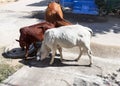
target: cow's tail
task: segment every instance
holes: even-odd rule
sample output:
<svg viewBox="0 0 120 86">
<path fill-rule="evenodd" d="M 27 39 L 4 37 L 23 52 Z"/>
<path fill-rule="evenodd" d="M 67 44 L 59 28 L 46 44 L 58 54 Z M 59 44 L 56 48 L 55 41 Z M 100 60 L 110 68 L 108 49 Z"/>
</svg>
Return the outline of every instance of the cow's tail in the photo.
<svg viewBox="0 0 120 86">
<path fill-rule="evenodd" d="M 93 33 L 92 29 L 88 28 L 88 30 L 91 34 L 91 38 L 93 35 Z"/>
</svg>

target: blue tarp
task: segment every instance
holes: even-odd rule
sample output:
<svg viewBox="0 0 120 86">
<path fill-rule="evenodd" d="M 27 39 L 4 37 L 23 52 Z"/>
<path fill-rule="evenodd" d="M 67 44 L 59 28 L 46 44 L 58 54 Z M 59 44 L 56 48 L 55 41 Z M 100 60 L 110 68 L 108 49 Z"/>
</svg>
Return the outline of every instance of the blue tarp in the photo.
<svg viewBox="0 0 120 86">
<path fill-rule="evenodd" d="M 60 0 L 60 4 L 64 7 L 69 7 L 72 11 L 73 13 L 86 14 L 98 15 L 99 13 L 97 5 L 95 4 L 95 0 Z"/>
</svg>

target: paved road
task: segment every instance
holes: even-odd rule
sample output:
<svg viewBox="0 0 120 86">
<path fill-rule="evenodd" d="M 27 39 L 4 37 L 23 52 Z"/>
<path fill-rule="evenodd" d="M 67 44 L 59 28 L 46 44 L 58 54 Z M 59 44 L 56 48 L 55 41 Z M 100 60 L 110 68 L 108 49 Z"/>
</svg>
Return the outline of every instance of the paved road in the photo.
<svg viewBox="0 0 120 86">
<path fill-rule="evenodd" d="M 61 60 L 57 58 L 56 57 L 55 62 L 52 66 L 49 65 L 50 59 L 48 58 L 45 60 L 41 62 L 36 62 L 36 60 L 28 61 L 26 62 L 22 60 L 20 62 L 26 65 L 23 67 L 14 74 L 0 84 L 0 86 L 84 86 L 85 83 L 88 86 L 96 86 L 96 84 L 99 84 L 101 86 L 107 86 L 103 84 L 103 80 L 105 79 L 95 76 L 97 75 L 101 76 L 101 75 L 105 76 L 103 75 L 107 76 L 107 74 L 111 74 L 110 75 L 114 73 L 118 75 L 117 80 L 120 80 L 120 77 L 119 72 L 116 71 L 120 68 L 120 63 L 119 59 L 108 59 L 96 57 L 93 57 L 93 66 L 91 67 L 87 67 L 87 65 L 89 62 L 89 61 L 88 57 L 84 56 L 77 62 L 72 61 L 77 55 L 65 52 L 64 53 L 64 59 L 66 59 L 67 60 L 61 63 L 60 61 Z M 108 80 L 112 85 L 113 85 L 113 82 L 112 82 Z"/>
<path fill-rule="evenodd" d="M 84 86 L 84 84 L 86 84 L 92 86 L 96 86 L 96 84 L 103 86 L 103 79 L 100 78 L 95 75 L 101 75 L 111 74 L 115 72 L 120 68 L 120 61 L 118 57 L 120 56 L 119 52 L 120 48 L 119 46 L 120 42 L 120 19 L 115 17 L 105 17 L 107 18 L 100 17 L 86 16 L 82 15 L 80 16 L 76 16 L 79 18 L 72 18 L 73 14 L 71 14 L 65 13 L 65 18 L 72 22 L 73 23 L 78 23 L 92 28 L 94 32 L 94 35 L 92 39 L 94 49 L 96 46 L 98 47 L 96 48 L 100 50 L 94 50 L 96 51 L 94 52 L 98 51 L 100 57 L 104 57 L 109 56 L 107 55 L 103 55 L 102 56 L 103 52 L 99 52 L 103 50 L 102 49 L 107 51 L 107 53 L 111 56 L 109 52 L 115 52 L 116 59 L 112 59 L 112 58 L 109 59 L 105 58 L 93 57 L 93 67 L 89 67 L 85 66 L 89 63 L 89 60 L 87 56 L 82 56 L 81 60 L 78 62 L 71 61 L 77 57 L 77 50 L 76 48 L 69 50 L 64 49 L 64 57 L 66 60 L 62 63 L 60 62 L 59 57 L 56 57 L 55 62 L 53 66 L 49 66 L 48 62 L 49 64 L 50 59 L 48 58 L 42 62 L 36 62 L 36 60 L 28 61 L 20 60 L 20 63 L 24 64 L 25 66 L 23 67 L 14 74 L 7 79 L 2 83 L 1 82 L 0 86 L 81 86 L 79 85 Z M 1 40 L 0 47 L 8 46 L 12 42 L 19 37 L 19 28 L 28 25 L 35 24 L 35 23 L 43 21 L 43 17 L 44 11 L 47 5 L 48 1 L 34 0 L 20 0 L 20 1 L 13 3 L 15 2 L 1 6 L 0 7 L 0 21 L 3 21 L 1 22 L 0 23 L 1 27 L 0 28 L 0 35 L 1 33 L 0 40 Z M 32 13 L 35 13 L 38 12 L 36 16 L 32 17 L 31 18 Z M 99 43 L 95 45 L 94 47 L 95 44 L 93 43 Z M 107 47 L 112 47 L 113 48 L 109 48 Z M 116 49 L 115 45 L 116 46 L 118 47 Z M 74 52 L 74 54 L 72 53 L 70 52 Z M 5 33 L 8 32 L 7 34 Z M 118 78 L 120 81 L 119 77 Z"/>
</svg>

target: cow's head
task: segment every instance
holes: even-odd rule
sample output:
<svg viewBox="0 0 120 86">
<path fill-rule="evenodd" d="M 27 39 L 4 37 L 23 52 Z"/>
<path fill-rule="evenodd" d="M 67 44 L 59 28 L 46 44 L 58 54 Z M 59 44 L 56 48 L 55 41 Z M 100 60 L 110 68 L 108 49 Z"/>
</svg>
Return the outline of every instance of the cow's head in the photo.
<svg viewBox="0 0 120 86">
<path fill-rule="evenodd" d="M 43 60 L 48 56 L 50 51 L 51 51 L 43 42 L 42 45 L 40 49 L 37 53 L 37 60 Z M 40 58 L 39 56 L 40 54 Z"/>
</svg>

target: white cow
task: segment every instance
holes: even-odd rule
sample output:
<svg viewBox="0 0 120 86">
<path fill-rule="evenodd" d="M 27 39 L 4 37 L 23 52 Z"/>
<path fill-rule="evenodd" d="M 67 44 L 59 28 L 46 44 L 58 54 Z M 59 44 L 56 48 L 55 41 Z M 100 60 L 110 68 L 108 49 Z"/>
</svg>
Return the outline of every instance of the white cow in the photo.
<svg viewBox="0 0 120 86">
<path fill-rule="evenodd" d="M 48 55 L 51 50 L 52 52 L 52 58 L 50 62 L 50 64 L 53 64 L 56 51 L 58 49 L 60 53 L 61 60 L 61 62 L 63 57 L 62 52 L 62 47 L 65 48 L 71 48 L 77 46 L 79 47 L 80 51 L 78 58 L 74 60 L 78 61 L 81 56 L 83 53 L 83 51 L 87 52 L 88 56 L 89 56 L 90 62 L 89 66 L 91 66 L 92 62 L 91 59 L 91 55 L 90 42 L 92 34 L 92 30 L 90 28 L 80 25 L 67 25 L 69 26 L 64 26 L 57 28 L 50 29 L 46 31 L 44 35 L 44 39 L 42 43 L 41 49 L 38 50 L 37 55 L 37 60 L 41 60 L 45 59 L 47 55 Z M 40 54 L 41 58 L 39 56 Z"/>
</svg>

